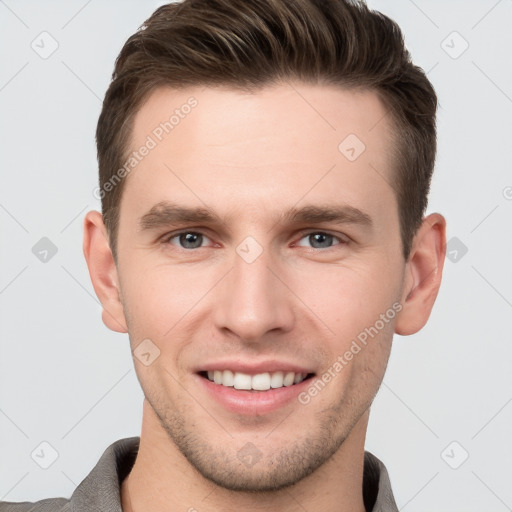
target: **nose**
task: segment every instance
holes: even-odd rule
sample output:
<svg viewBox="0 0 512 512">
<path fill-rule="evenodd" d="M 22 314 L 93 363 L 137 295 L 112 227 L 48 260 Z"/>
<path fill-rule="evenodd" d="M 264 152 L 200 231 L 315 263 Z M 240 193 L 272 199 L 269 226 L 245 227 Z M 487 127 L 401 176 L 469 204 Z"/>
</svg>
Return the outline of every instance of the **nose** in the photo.
<svg viewBox="0 0 512 512">
<path fill-rule="evenodd" d="M 213 316 L 217 329 L 224 331 L 228 330 L 245 343 L 254 344 L 269 338 L 264 335 L 272 331 L 289 332 L 294 326 L 293 294 L 287 286 L 286 279 L 282 267 L 277 260 L 269 255 L 269 251 L 264 250 L 254 261 L 248 262 L 236 252 L 234 256 L 232 269 L 221 282 L 216 298 L 215 311 Z"/>
</svg>

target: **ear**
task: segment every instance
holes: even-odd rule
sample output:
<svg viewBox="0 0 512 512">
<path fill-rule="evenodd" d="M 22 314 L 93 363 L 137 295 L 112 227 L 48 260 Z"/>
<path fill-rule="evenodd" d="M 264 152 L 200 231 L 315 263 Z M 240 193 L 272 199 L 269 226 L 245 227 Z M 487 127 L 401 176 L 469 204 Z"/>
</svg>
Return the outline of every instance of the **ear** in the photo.
<svg viewBox="0 0 512 512">
<path fill-rule="evenodd" d="M 83 249 L 93 287 L 103 307 L 102 318 L 105 325 L 111 330 L 122 333 L 128 332 L 124 311 L 120 298 L 118 274 L 108 240 L 107 232 L 101 213 L 97 211 L 91 211 L 86 214 L 84 222 Z"/>
<path fill-rule="evenodd" d="M 446 250 L 446 221 L 442 215 L 435 213 L 425 217 L 413 240 L 410 256 L 406 264 L 403 293 L 401 300 L 403 308 L 396 317 L 395 332 L 400 335 L 408 335 L 416 333 L 425 325 L 429 317 L 440 287 Z"/>
</svg>

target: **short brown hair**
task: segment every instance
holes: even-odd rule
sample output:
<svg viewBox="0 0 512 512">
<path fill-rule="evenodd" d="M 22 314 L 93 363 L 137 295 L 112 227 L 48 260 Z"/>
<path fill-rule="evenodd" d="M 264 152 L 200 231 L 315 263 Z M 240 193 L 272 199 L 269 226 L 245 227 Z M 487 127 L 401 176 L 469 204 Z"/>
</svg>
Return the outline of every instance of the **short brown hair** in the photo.
<svg viewBox="0 0 512 512">
<path fill-rule="evenodd" d="M 129 149 L 134 117 L 142 103 L 155 88 L 163 85 L 178 88 L 197 85 L 212 86 L 224 85 L 247 90 L 252 90 L 291 79 L 298 79 L 306 83 L 336 85 L 346 89 L 361 88 L 374 91 L 382 101 L 394 126 L 394 150 L 395 172 L 392 185 L 395 189 L 399 210 L 403 255 L 408 260 L 413 237 L 422 221 L 427 204 L 436 151 L 436 120 L 437 98 L 434 90 L 422 69 L 414 65 L 404 45 L 403 36 L 397 24 L 382 13 L 370 10 L 363 2 L 347 0 L 186 0 L 159 7 L 147 21 L 125 43 L 116 61 L 111 83 L 106 93 L 96 133 L 101 191 L 123 164 Z M 102 192 L 102 210 L 112 252 L 117 262 L 116 247 L 123 179 L 107 193 Z"/>
</svg>

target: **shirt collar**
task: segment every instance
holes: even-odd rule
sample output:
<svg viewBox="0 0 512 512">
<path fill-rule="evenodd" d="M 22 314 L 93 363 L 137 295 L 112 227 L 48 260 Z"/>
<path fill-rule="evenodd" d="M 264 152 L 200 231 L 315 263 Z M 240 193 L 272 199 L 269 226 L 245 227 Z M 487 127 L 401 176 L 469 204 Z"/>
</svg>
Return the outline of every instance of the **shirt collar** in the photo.
<svg viewBox="0 0 512 512">
<path fill-rule="evenodd" d="M 367 512 L 399 512 L 394 498 L 388 473 L 386 468 L 382 462 L 375 456 L 369 452 L 365 451 L 364 458 L 363 485 L 363 492 L 364 504 Z"/>
</svg>

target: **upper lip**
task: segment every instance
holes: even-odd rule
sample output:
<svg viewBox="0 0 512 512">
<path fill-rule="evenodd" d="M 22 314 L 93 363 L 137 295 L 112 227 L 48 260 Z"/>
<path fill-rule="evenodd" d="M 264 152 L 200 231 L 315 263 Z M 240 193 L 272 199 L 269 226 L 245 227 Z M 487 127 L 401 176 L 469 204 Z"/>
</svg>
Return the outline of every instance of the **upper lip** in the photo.
<svg viewBox="0 0 512 512">
<path fill-rule="evenodd" d="M 313 373 L 312 369 L 299 364 L 291 363 L 283 361 L 274 360 L 270 360 L 258 362 L 254 362 L 235 360 L 223 360 L 214 362 L 207 363 L 196 369 L 196 373 L 207 371 L 213 371 L 217 370 L 221 371 L 226 370 L 230 370 L 234 372 L 239 372 L 251 375 L 281 371 L 285 373 L 289 372 L 300 373 Z"/>
</svg>

